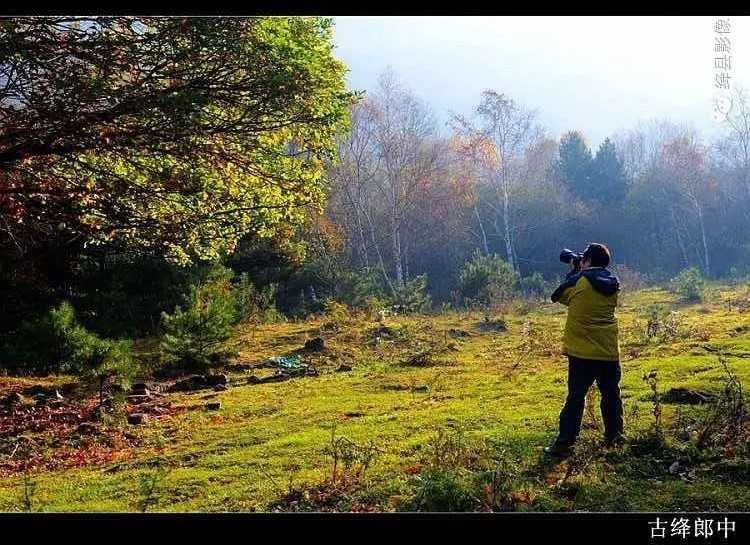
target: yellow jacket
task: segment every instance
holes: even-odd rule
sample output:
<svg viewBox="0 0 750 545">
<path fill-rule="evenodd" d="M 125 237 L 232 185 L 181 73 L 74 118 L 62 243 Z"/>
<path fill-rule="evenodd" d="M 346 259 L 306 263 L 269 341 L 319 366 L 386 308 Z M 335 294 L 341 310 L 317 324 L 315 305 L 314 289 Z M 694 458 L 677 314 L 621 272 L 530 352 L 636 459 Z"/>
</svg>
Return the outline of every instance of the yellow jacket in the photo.
<svg viewBox="0 0 750 545">
<path fill-rule="evenodd" d="M 579 274 L 571 276 L 553 295 L 553 300 L 568 306 L 568 310 L 563 343 L 563 354 L 586 359 L 610 361 L 619 360 L 618 324 L 615 315 L 620 282 L 605 269 L 596 268 L 586 270 Z"/>
</svg>

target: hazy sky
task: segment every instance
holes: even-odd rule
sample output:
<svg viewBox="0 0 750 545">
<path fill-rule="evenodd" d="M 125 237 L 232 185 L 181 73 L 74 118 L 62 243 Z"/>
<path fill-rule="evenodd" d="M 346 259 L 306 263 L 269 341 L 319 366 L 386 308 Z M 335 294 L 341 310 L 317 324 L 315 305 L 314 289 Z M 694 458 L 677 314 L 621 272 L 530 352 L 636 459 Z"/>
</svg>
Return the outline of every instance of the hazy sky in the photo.
<svg viewBox="0 0 750 545">
<path fill-rule="evenodd" d="M 714 89 L 714 36 L 714 17 L 335 17 L 336 54 L 350 67 L 349 82 L 353 89 L 372 89 L 380 72 L 390 65 L 405 85 L 432 105 L 443 123 L 451 110 L 468 115 L 478 102 L 481 91 L 490 88 L 505 93 L 518 102 L 539 110 L 539 118 L 554 138 L 569 129 L 582 130 L 592 146 L 617 131 L 633 127 L 641 120 L 666 116 L 677 122 L 691 122 L 708 136 L 718 128 L 712 118 Z M 750 17 L 729 17 L 731 24 L 731 85 L 742 83 L 750 89 Z"/>
</svg>

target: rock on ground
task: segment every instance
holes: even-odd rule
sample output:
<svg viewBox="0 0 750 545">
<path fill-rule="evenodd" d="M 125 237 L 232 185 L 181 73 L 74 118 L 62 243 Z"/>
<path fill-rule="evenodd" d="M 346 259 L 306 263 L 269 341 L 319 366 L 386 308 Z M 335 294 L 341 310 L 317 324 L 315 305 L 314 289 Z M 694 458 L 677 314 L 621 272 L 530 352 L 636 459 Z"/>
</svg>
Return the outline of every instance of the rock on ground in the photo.
<svg viewBox="0 0 750 545">
<path fill-rule="evenodd" d="M 681 387 L 668 389 L 662 396 L 660 401 L 667 403 L 686 404 L 693 405 L 709 403 L 716 399 L 716 395 L 709 392 L 697 390 L 692 390 Z"/>
<path fill-rule="evenodd" d="M 128 415 L 127 419 L 129 424 L 134 425 L 139 425 L 145 422 L 146 418 L 145 414 L 139 413 L 135 413 Z"/>
<path fill-rule="evenodd" d="M 314 337 L 316 338 L 309 339 L 305 342 L 304 347 L 305 350 L 314 351 L 322 351 L 326 348 L 324 339 L 320 337 Z"/>
</svg>

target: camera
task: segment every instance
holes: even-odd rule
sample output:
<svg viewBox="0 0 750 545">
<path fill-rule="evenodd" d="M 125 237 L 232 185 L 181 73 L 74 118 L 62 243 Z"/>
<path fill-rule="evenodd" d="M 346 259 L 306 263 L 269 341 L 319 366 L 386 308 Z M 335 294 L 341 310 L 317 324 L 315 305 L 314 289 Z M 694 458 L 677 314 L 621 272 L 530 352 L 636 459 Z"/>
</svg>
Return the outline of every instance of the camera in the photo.
<svg viewBox="0 0 750 545">
<path fill-rule="evenodd" d="M 561 262 L 568 264 L 573 263 L 577 267 L 579 266 L 581 261 L 583 257 L 583 253 L 576 252 L 566 248 L 561 251 L 559 258 Z"/>
</svg>

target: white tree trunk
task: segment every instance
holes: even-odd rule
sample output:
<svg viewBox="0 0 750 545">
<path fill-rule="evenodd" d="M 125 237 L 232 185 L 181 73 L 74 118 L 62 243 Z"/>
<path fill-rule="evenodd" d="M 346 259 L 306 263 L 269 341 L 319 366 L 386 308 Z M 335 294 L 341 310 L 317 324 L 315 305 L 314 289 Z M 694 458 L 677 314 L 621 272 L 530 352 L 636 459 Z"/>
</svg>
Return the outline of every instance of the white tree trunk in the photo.
<svg viewBox="0 0 750 545">
<path fill-rule="evenodd" d="M 710 276 L 710 271 L 709 254 L 705 226 L 703 218 L 702 208 L 694 196 L 693 199 L 697 214 L 699 222 L 701 233 L 703 247 L 704 261 L 704 271 L 706 276 Z"/>
<path fill-rule="evenodd" d="M 509 208 L 509 197 L 507 184 L 503 183 L 503 210 L 504 232 L 504 236 L 506 248 L 507 260 L 514 271 L 516 271 L 516 266 L 513 253 Z"/>
<path fill-rule="evenodd" d="M 474 212 L 480 229 L 482 244 L 483 251 L 485 255 L 489 255 L 489 250 L 487 238 L 485 230 L 477 207 L 475 204 L 474 208 Z"/>
<path fill-rule="evenodd" d="M 394 269 L 396 282 L 398 286 L 403 286 L 404 279 L 401 248 L 400 231 L 400 226 L 395 219 L 392 222 L 392 232 L 393 254 Z"/>
</svg>

